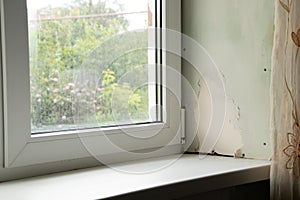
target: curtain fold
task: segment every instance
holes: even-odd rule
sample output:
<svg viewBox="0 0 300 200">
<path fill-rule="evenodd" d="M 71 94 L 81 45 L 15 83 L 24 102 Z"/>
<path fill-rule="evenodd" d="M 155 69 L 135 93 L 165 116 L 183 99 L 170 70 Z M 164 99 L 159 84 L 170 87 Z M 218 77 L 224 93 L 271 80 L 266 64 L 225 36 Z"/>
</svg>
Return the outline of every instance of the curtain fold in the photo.
<svg viewBox="0 0 300 200">
<path fill-rule="evenodd" d="M 300 28 L 300 0 L 275 0 L 275 22 L 274 43 L 272 63 L 272 72 L 271 95 L 272 104 L 271 126 L 273 146 L 273 156 L 271 170 L 271 199 L 300 199 L 300 147 L 299 143 L 300 135 L 300 127 L 299 123 L 300 111 Z"/>
</svg>

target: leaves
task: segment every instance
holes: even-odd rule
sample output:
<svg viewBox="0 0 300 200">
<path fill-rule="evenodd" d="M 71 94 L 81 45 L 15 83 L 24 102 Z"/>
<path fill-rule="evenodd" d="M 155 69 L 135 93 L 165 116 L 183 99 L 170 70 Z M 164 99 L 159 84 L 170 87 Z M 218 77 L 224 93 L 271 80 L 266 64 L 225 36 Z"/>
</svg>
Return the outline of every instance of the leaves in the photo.
<svg viewBox="0 0 300 200">
<path fill-rule="evenodd" d="M 294 169 L 294 165 L 296 161 L 296 157 L 293 157 L 293 156 L 289 158 L 286 164 L 286 168 L 289 169 Z"/>
<path fill-rule="evenodd" d="M 290 145 L 283 150 L 284 154 L 288 156 L 289 157 L 295 157 L 295 156 L 297 153 L 297 151 L 294 146 Z"/>
<path fill-rule="evenodd" d="M 296 134 L 290 133 L 287 134 L 287 139 L 289 144 L 295 146 L 297 145 L 297 139 L 295 135 Z"/>
<path fill-rule="evenodd" d="M 292 32 L 291 36 L 293 41 L 297 47 L 300 47 L 300 29 L 298 29 L 297 33 L 293 32 Z"/>
<path fill-rule="evenodd" d="M 289 13 L 290 13 L 290 9 L 288 5 L 287 5 L 283 2 L 280 0 L 279 1 L 280 5 Z"/>
<path fill-rule="evenodd" d="M 35 21 L 30 27 L 30 50 L 31 111 L 31 122 L 33 132 L 39 132 L 45 129 L 57 130 L 55 129 L 63 130 L 70 127 L 79 126 L 95 123 L 105 123 L 113 121 L 111 101 L 113 94 L 120 90 L 120 95 L 114 95 L 119 100 L 119 110 L 123 112 L 129 110 L 131 118 L 139 120 L 148 119 L 148 93 L 147 88 L 137 90 L 133 90 L 133 83 L 125 87 L 124 84 L 119 84 L 118 81 L 126 72 L 136 66 L 142 65 L 148 61 L 148 49 L 142 50 L 138 53 L 133 52 L 122 55 L 116 54 L 130 46 L 134 49 L 134 45 L 144 41 L 147 45 L 147 35 L 137 39 L 134 37 L 126 38 L 116 42 L 112 36 L 116 35 L 127 30 L 128 26 L 128 21 L 123 16 L 111 17 L 104 17 L 89 19 L 75 19 L 78 15 L 90 15 L 100 13 L 114 13 L 118 10 L 112 10 L 102 1 L 97 1 L 92 7 L 84 0 L 75 0 L 73 6 L 55 7 L 56 8 L 46 7 L 41 9 L 39 25 Z M 66 16 L 70 16 L 75 17 L 67 20 L 62 18 Z M 142 117 L 139 113 L 145 113 Z M 134 80 L 135 75 L 130 78 Z M 45 20 L 50 18 L 54 20 Z M 139 78 L 138 74 L 134 74 Z"/>
</svg>

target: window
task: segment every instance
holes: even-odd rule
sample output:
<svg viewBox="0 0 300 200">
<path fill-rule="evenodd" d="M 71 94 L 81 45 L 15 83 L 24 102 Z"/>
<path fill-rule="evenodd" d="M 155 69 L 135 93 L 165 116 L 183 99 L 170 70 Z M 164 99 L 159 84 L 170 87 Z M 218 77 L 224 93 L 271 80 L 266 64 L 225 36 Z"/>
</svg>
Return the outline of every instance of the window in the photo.
<svg viewBox="0 0 300 200">
<path fill-rule="evenodd" d="M 148 37 L 155 37 L 146 31 L 148 27 L 153 27 L 152 19 L 155 1 L 144 0 L 125 2 L 121 0 L 117 1 L 88 1 L 84 0 L 72 1 L 45 1 L 27 0 L 28 13 L 30 85 L 31 107 L 31 134 L 38 134 L 109 126 L 124 125 L 134 123 L 148 123 L 160 121 L 155 111 L 150 116 L 149 102 L 159 102 L 156 88 L 149 93 L 148 79 L 153 81 L 157 72 L 147 63 L 155 63 L 155 54 L 148 50 Z M 148 73 L 151 69 L 154 73 Z"/>
<path fill-rule="evenodd" d="M 170 41 L 167 34 L 163 29 L 171 29 L 180 31 L 180 1 L 168 0 L 136 0 L 135 6 L 124 0 L 115 1 L 103 0 L 50 1 L 52 6 L 42 4 L 47 1 L 19 0 L 1 0 L 1 27 L 2 49 L 4 130 L 4 167 L 10 168 L 91 157 L 96 157 L 102 162 L 112 162 L 145 157 L 138 152 L 147 152 L 148 156 L 179 152 L 181 151 L 180 109 L 180 97 L 181 91 L 180 76 L 176 76 L 172 70 L 180 73 L 180 57 L 166 51 Z M 180 51 L 180 39 L 172 45 Z M 133 31 L 133 29 L 143 29 L 146 31 Z"/>
</svg>

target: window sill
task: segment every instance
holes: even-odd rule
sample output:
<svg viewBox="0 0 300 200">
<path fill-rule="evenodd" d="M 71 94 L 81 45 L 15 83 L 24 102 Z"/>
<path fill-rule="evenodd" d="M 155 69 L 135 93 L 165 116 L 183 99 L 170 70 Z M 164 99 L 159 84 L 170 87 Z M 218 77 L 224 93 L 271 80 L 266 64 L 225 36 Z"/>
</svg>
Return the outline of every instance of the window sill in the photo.
<svg viewBox="0 0 300 200">
<path fill-rule="evenodd" d="M 1 183 L 0 186 L 0 195 L 2 199 L 26 200 L 55 199 L 98 199 L 112 197 L 125 197 L 134 194 L 152 195 L 153 199 L 157 195 L 165 195 L 170 198 L 179 197 L 186 195 L 214 190 L 253 182 L 269 179 L 270 162 L 268 161 L 241 159 L 230 158 L 226 157 L 208 156 L 203 159 L 196 155 L 184 155 L 179 159 L 172 163 L 174 156 L 130 162 L 112 166 L 125 171 L 127 168 L 136 172 L 158 166 L 162 166 L 169 162 L 169 166 L 163 168 L 154 172 L 137 174 L 122 172 L 106 167 L 99 167 L 56 174 Z"/>
</svg>

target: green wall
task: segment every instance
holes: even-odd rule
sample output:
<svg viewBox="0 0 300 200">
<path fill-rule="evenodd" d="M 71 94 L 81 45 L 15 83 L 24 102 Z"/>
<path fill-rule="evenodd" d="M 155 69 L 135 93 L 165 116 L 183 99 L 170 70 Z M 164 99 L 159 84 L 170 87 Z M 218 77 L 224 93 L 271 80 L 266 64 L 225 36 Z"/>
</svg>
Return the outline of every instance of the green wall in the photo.
<svg viewBox="0 0 300 200">
<path fill-rule="evenodd" d="M 227 101 L 226 116 L 224 128 L 214 149 L 217 153 L 255 158 L 270 158 L 270 133 L 269 126 L 270 104 L 269 94 L 270 80 L 271 60 L 273 41 L 273 29 L 274 1 L 270 0 L 182 0 L 182 13 L 183 17 L 182 21 L 183 33 L 194 39 L 206 49 L 218 67 L 223 76 L 223 80 L 226 87 Z M 208 92 L 203 81 L 205 77 L 199 77 L 191 65 L 183 60 L 182 70 L 185 77 L 189 80 L 196 90 L 200 91 L 199 102 L 200 100 L 200 129 L 198 135 L 199 142 L 203 141 L 208 125 L 210 115 L 208 112 Z M 183 93 L 183 105 L 187 102 L 188 95 Z M 189 48 L 184 43 L 182 48 Z M 201 86 L 197 84 L 200 80 Z"/>
</svg>

